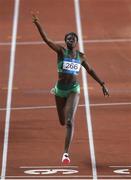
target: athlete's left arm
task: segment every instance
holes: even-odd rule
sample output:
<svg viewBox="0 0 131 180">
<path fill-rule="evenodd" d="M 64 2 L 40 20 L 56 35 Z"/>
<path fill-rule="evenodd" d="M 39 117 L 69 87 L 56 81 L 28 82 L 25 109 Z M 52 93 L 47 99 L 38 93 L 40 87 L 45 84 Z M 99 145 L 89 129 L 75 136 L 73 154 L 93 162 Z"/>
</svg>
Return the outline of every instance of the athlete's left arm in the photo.
<svg viewBox="0 0 131 180">
<path fill-rule="evenodd" d="M 87 63 L 87 59 L 85 55 L 81 53 L 82 64 L 81 64 L 86 70 L 93 78 L 94 79 L 101 85 L 103 92 L 104 96 L 109 96 L 109 92 L 106 86 L 105 85 L 104 81 L 101 80 L 90 65 Z"/>
</svg>

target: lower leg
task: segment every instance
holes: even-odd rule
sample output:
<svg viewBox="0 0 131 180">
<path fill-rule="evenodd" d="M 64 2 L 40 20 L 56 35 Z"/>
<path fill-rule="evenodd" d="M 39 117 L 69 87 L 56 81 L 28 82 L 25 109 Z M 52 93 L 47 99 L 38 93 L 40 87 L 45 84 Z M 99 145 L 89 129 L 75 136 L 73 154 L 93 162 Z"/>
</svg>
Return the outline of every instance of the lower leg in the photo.
<svg viewBox="0 0 131 180">
<path fill-rule="evenodd" d="M 74 131 L 74 123 L 73 125 L 70 121 L 68 122 L 67 123 L 66 127 L 67 129 L 65 141 L 65 145 L 64 150 L 65 153 L 68 153 L 69 148 L 73 137 Z"/>
<path fill-rule="evenodd" d="M 66 165 L 68 165 L 70 163 L 70 159 L 68 153 L 69 147 L 71 143 L 73 135 L 74 130 L 74 126 L 73 126 L 71 121 L 68 120 L 66 124 L 67 132 L 66 133 L 65 144 L 64 153 L 62 159 L 62 163 Z"/>
<path fill-rule="evenodd" d="M 74 130 L 74 118 L 77 107 L 79 100 L 79 94 L 74 94 L 72 93 L 67 101 L 65 111 L 66 129 L 67 128 L 65 141 L 65 145 L 64 152 L 67 153 L 68 153 L 70 146 L 71 143 L 73 138 Z"/>
</svg>

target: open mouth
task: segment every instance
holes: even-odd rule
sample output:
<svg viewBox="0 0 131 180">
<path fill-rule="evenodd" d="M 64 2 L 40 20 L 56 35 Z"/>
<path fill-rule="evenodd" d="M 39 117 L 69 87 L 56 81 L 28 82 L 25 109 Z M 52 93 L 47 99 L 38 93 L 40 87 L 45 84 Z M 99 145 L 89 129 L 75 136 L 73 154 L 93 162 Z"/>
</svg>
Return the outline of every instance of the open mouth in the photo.
<svg viewBox="0 0 131 180">
<path fill-rule="evenodd" d="M 72 44 L 74 43 L 69 41 L 68 44 L 70 46 L 74 45 Z"/>
</svg>

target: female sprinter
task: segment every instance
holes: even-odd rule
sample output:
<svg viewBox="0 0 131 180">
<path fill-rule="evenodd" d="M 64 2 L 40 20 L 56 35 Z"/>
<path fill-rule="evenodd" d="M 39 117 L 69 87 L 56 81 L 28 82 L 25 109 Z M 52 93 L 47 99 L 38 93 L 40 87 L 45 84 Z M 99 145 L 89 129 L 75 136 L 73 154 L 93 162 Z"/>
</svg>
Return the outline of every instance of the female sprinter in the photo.
<svg viewBox="0 0 131 180">
<path fill-rule="evenodd" d="M 109 96 L 108 90 L 105 85 L 105 83 L 97 76 L 95 72 L 87 62 L 86 57 L 84 54 L 75 49 L 78 42 L 78 36 L 73 32 L 66 34 L 64 39 L 66 44 L 66 48 L 62 46 L 57 44 L 48 38 L 48 37 L 41 27 L 39 20 L 35 15 L 32 15 L 33 21 L 33 22 L 36 26 L 44 42 L 53 50 L 57 53 L 57 62 L 58 80 L 54 88 L 53 87 L 53 92 L 55 96 L 55 100 L 59 119 L 60 123 L 62 126 L 66 125 L 67 130 L 66 134 L 64 152 L 62 158 L 62 163 L 65 164 L 69 164 L 70 162 L 69 154 L 68 153 L 70 145 L 72 140 L 74 129 L 74 118 L 76 110 L 78 105 L 80 92 L 80 86 L 77 80 L 77 76 L 79 73 L 81 65 L 86 69 L 87 73 L 88 73 L 99 83 L 102 88 L 103 92 L 105 96 Z"/>
</svg>

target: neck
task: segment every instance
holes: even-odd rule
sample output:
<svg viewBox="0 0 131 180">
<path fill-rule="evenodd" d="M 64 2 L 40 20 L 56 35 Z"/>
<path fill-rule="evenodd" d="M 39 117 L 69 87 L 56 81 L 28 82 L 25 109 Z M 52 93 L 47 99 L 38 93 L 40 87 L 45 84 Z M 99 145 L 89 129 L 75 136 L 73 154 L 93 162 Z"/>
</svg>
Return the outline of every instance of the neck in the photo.
<svg viewBox="0 0 131 180">
<path fill-rule="evenodd" d="M 67 49 L 73 52 L 75 52 L 75 48 L 69 47 L 67 47 Z"/>
</svg>

